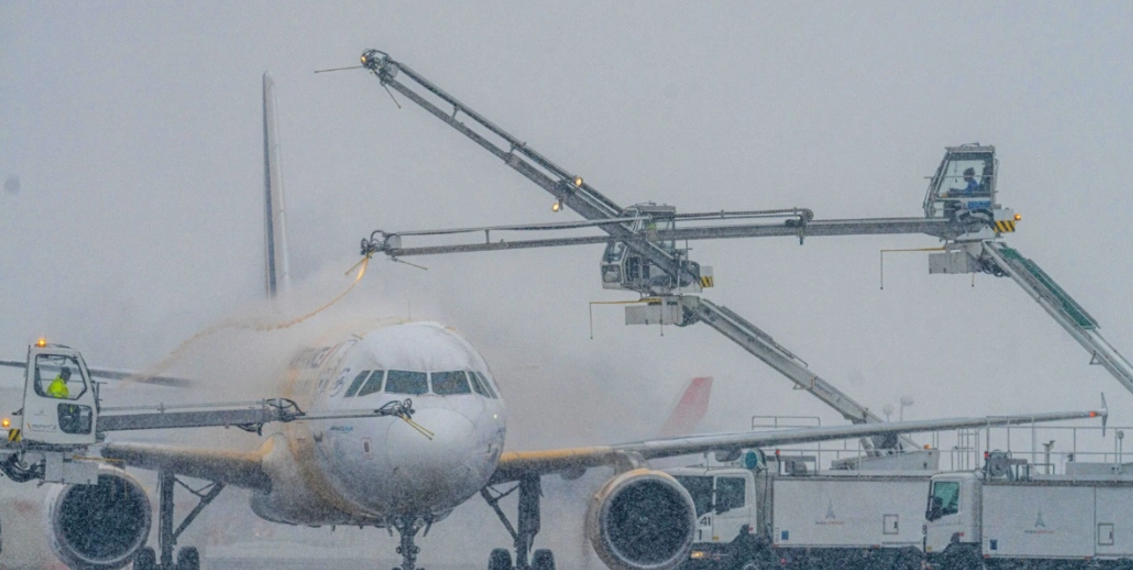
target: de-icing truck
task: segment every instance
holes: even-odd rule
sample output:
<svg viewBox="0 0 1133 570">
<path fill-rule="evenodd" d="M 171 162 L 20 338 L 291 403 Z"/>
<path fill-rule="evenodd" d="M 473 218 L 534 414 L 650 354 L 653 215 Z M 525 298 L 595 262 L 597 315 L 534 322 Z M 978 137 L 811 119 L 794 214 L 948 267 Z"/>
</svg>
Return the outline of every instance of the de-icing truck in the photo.
<svg viewBox="0 0 1133 570">
<path fill-rule="evenodd" d="M 698 524 L 692 554 L 681 570 L 755 570 L 763 568 L 895 568 L 915 570 L 921 567 L 925 493 L 939 460 L 938 451 L 932 450 L 904 454 L 903 460 L 919 462 L 914 470 L 907 464 L 888 469 L 813 471 L 814 457 L 764 455 L 757 451 L 748 451 L 735 466 L 702 466 L 665 469 L 690 492 L 697 509 Z"/>
<path fill-rule="evenodd" d="M 1005 455 L 991 455 L 983 472 L 945 473 L 932 476 L 927 505 L 924 549 L 930 569 L 959 570 L 974 568 L 1133 568 L 1133 463 L 1067 463 L 1066 473 L 1057 475 L 1029 474 L 1025 464 L 1018 464 Z"/>
</svg>

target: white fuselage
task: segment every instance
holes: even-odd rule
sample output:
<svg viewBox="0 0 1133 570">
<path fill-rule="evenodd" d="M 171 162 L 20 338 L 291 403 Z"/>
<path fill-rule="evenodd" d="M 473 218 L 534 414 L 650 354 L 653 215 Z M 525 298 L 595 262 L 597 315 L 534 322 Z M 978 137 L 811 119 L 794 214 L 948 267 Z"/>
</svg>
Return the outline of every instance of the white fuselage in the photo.
<svg viewBox="0 0 1133 570">
<path fill-rule="evenodd" d="M 285 393 L 306 411 L 375 410 L 392 401 L 412 400 L 413 421 L 432 433 L 428 436 L 397 416 L 293 422 L 268 436 L 264 467 L 272 481 L 271 492 L 253 494 L 252 507 L 258 516 L 274 521 L 310 525 L 334 524 L 387 525 L 393 517 L 411 516 L 435 522 L 479 491 L 494 473 L 503 446 L 506 429 L 505 406 L 486 363 L 472 345 L 455 331 L 434 323 L 412 322 L 383 326 L 329 346 L 306 350 L 291 360 Z"/>
</svg>

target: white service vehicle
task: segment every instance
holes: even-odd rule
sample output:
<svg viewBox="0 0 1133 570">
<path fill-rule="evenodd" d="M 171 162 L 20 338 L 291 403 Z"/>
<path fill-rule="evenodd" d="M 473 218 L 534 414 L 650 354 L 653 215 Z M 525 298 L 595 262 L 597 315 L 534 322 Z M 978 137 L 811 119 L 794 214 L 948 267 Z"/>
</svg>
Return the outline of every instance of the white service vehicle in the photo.
<svg viewBox="0 0 1133 570">
<path fill-rule="evenodd" d="M 1065 475 L 1034 475 L 1023 465 L 1004 454 L 997 456 L 993 453 L 984 472 L 948 473 L 933 476 L 928 494 L 924 547 L 927 560 L 932 568 L 957 570 L 973 568 L 1133 568 L 1133 464 L 1068 462 Z"/>
<path fill-rule="evenodd" d="M 696 506 L 697 526 L 693 550 L 683 568 L 741 569 L 776 568 L 898 568 L 912 570 L 920 568 L 922 557 L 923 496 L 935 469 L 936 451 L 927 452 L 932 468 L 917 470 L 837 470 L 817 472 L 805 467 L 812 458 L 770 456 L 765 462 L 762 453 L 749 450 L 736 466 L 718 467 L 701 466 L 666 469 L 691 495 Z"/>
</svg>

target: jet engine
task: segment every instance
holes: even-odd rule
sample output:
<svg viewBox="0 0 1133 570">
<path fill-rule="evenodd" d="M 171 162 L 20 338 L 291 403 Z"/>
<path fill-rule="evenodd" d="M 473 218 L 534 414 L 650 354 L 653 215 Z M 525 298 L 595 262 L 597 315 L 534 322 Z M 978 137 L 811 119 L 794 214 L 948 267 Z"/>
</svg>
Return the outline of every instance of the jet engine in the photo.
<svg viewBox="0 0 1133 570">
<path fill-rule="evenodd" d="M 64 564 L 71 568 L 89 570 L 114 570 L 125 566 L 146 543 L 150 532 L 151 520 L 151 503 L 141 484 L 131 476 L 118 469 L 101 466 L 96 485 L 56 485 L 48 493 L 45 505 L 47 532 L 52 550 Z"/>
<path fill-rule="evenodd" d="M 689 493 L 671 476 L 663 472 L 644 469 L 637 469 L 617 475 L 598 491 L 590 502 L 586 522 L 586 532 L 597 554 L 609 568 L 617 570 L 668 570 L 687 559 L 693 542 L 696 526 L 695 505 Z"/>
</svg>

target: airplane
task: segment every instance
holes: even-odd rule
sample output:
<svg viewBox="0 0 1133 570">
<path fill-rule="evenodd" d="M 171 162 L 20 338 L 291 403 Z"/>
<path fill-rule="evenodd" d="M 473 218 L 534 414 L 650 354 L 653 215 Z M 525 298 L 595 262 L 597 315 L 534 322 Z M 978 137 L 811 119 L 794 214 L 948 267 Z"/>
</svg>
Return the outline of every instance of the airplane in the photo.
<svg viewBox="0 0 1133 570">
<path fill-rule="evenodd" d="M 103 460 L 97 485 L 53 486 L 48 492 L 45 509 L 52 551 L 71 569 L 114 570 L 132 562 L 135 570 L 199 570 L 200 555 L 193 545 L 174 550 L 180 534 L 227 485 L 251 490 L 250 508 L 260 519 L 283 524 L 313 526 L 345 525 L 380 528 L 399 533 L 400 570 L 415 570 L 420 550 L 414 539 L 447 517 L 458 506 L 480 494 L 513 537 L 513 550 L 498 547 L 489 553 L 488 570 L 554 570 L 554 554 L 548 549 L 533 550 L 540 527 L 541 478 L 554 473 L 571 480 L 596 467 L 613 467 L 615 473 L 590 500 L 585 532 L 602 562 L 618 570 L 670 570 L 687 557 L 696 529 L 695 507 L 689 494 L 671 476 L 650 468 L 649 460 L 708 452 L 737 455 L 744 449 L 880 435 L 1108 416 L 1105 408 L 1093 411 L 932 420 L 671 437 L 622 444 L 505 452 L 507 410 L 502 392 L 486 360 L 466 338 L 453 329 L 434 322 L 396 321 L 343 334 L 333 342 L 316 343 L 294 355 L 281 382 L 282 394 L 307 411 L 368 410 L 394 404 L 414 413 L 392 416 L 287 423 L 266 428 L 257 448 L 239 452 L 186 444 L 109 442 L 99 451 Z M 275 150 L 272 84 L 264 74 L 265 185 L 268 291 L 286 289 L 276 280 L 287 275 L 286 244 L 279 233 L 284 210 L 272 156 Z M 179 476 L 212 483 L 194 491 L 200 503 L 174 528 L 174 495 Z M 126 468 L 158 472 L 158 549 L 148 545 L 153 508 L 144 488 Z M 518 512 L 513 526 L 500 506 L 501 498 L 518 493 Z"/>
</svg>

